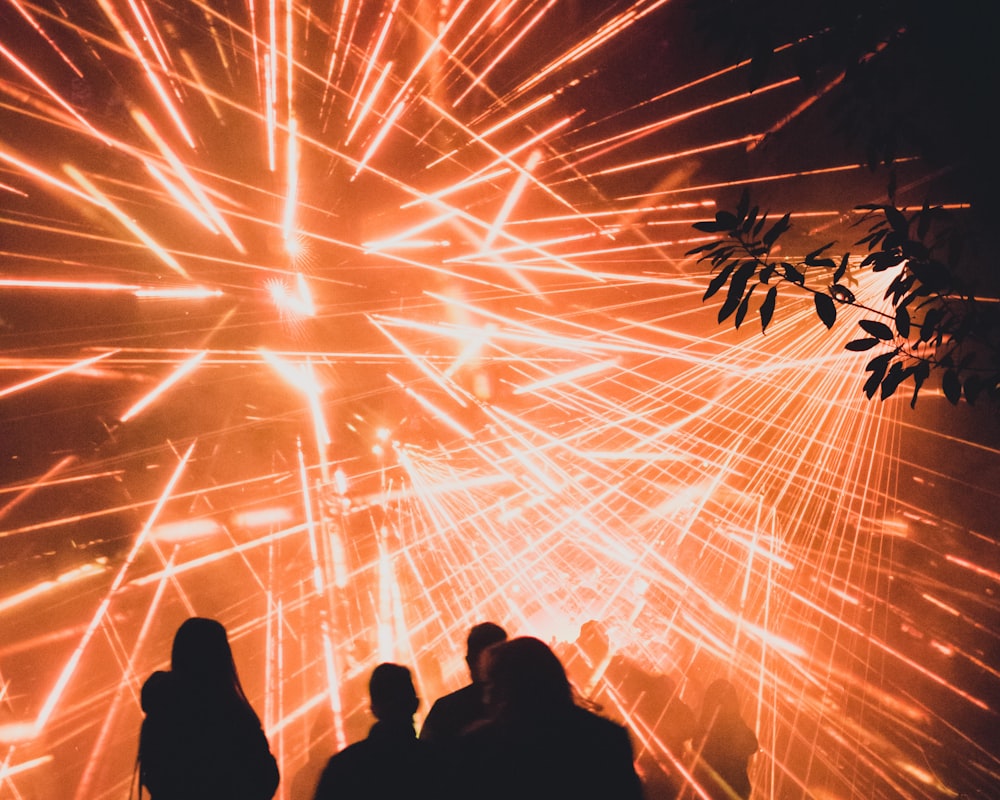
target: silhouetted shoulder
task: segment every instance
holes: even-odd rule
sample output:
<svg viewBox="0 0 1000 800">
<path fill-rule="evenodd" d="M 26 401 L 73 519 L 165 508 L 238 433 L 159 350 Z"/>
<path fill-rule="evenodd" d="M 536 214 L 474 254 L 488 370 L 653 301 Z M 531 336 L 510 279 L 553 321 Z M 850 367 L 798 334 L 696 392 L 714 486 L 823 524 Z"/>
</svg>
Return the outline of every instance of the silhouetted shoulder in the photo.
<svg viewBox="0 0 1000 800">
<path fill-rule="evenodd" d="M 528 725 L 515 721 L 489 721 L 468 732 L 460 741 L 459 785 L 476 786 L 475 796 L 484 800 L 548 800 L 566 797 L 575 800 L 642 800 L 641 784 L 634 768 L 632 743 L 628 732 L 623 726 L 582 708 L 575 707 L 556 717 L 533 719 Z"/>
<path fill-rule="evenodd" d="M 430 741 L 451 740 L 461 734 L 465 728 L 479 719 L 483 713 L 482 693 L 480 688 L 472 683 L 436 700 L 427 715 L 421 728 L 420 735 L 421 740 Z"/>
</svg>

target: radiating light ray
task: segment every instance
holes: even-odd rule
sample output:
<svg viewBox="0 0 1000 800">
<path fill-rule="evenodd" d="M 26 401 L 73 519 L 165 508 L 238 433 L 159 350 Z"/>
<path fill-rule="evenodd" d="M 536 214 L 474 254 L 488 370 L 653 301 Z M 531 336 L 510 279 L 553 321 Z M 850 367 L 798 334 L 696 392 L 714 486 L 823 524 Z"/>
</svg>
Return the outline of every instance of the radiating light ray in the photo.
<svg viewBox="0 0 1000 800">
<path fill-rule="evenodd" d="M 473 439 L 474 435 L 468 428 L 438 406 L 412 389 L 390 374 L 387 374 L 387 378 L 402 389 L 406 394 L 414 399 L 428 413 L 464 438 Z"/>
<path fill-rule="evenodd" d="M 245 249 L 235 236 L 227 223 L 182 161 L 160 135 L 147 117 L 140 111 L 136 111 L 132 113 L 138 125 L 157 148 L 198 204 L 201 210 L 196 210 L 188 203 L 182 204 L 198 219 L 202 218 L 201 211 L 211 220 L 210 230 L 222 232 L 238 252 L 245 253 Z M 147 168 L 151 167 L 147 161 Z"/>
<path fill-rule="evenodd" d="M 405 102 L 400 100 L 392 109 L 387 116 L 382 127 L 377 135 L 372 140 L 362 156 L 355 169 L 352 179 L 356 178 L 367 166 L 369 161 L 371 160 L 386 137 L 392 132 L 393 126 L 405 109 Z"/>
<path fill-rule="evenodd" d="M 462 407 L 468 406 L 468 401 L 448 381 L 444 379 L 434 367 L 410 352 L 398 338 L 393 336 L 379 320 L 373 319 L 373 324 L 403 353 L 408 356 L 415 366 L 419 368 L 421 372 L 429 378 L 442 389 L 457 403 Z"/>
<path fill-rule="evenodd" d="M 630 8 L 614 17 L 606 23 L 592 36 L 583 40 L 577 45 L 559 56 L 542 69 L 537 71 L 515 91 L 517 95 L 523 94 L 551 74 L 561 69 L 568 64 L 581 59 L 585 56 L 625 31 L 644 17 L 654 12 L 660 7 L 666 4 L 669 0 L 641 0 Z"/>
<path fill-rule="evenodd" d="M 66 374 L 81 371 L 93 364 L 115 355 L 117 351 L 111 351 L 75 362 L 54 370 L 45 372 L 41 375 L 15 385 L 0 389 L 0 397 L 11 395 L 25 390 L 54 379 Z"/>
<path fill-rule="evenodd" d="M 143 412 L 169 390 L 197 368 L 208 354 L 203 350 L 182 363 L 152 390 L 137 401 L 118 418 L 121 423 L 126 423 Z"/>
<path fill-rule="evenodd" d="M 108 567 L 95 563 L 78 567 L 63 573 L 51 580 L 40 581 L 28 589 L 7 596 L 0 600 L 0 613 L 4 613 L 30 601 L 78 581 L 103 573 Z"/>
<path fill-rule="evenodd" d="M 66 164 L 63 169 L 81 186 L 94 204 L 102 208 L 128 230 L 165 264 L 184 278 L 191 278 L 186 271 L 169 252 L 160 245 L 106 196 L 101 193 L 87 178 L 74 167 Z"/>
<path fill-rule="evenodd" d="M 100 131 L 95 128 L 70 105 L 9 49 L 0 42 L 0 54 L 5 58 L 27 77 L 61 108 L 94 136 L 107 144 L 111 143 Z"/>
<path fill-rule="evenodd" d="M 164 506 L 169 499 L 177 482 L 181 478 L 196 443 L 192 443 L 178 464 L 143 529 L 137 537 L 131 549 L 86 628 L 77 646 L 63 668 L 53 688 L 48 695 L 32 725 L 32 731 L 35 736 L 39 735 L 48 723 L 49 719 L 76 670 L 78 664 L 91 639 L 98 629 L 103 624 L 111 602 L 124 582 L 127 574 L 141 549 L 145 545 L 148 534 Z"/>
<path fill-rule="evenodd" d="M 138 43 L 126 26 L 124 21 L 108 0 L 95 0 L 104 12 L 106 17 L 113 25 L 128 49 L 133 55 L 137 63 L 141 65 L 149 83 L 152 87 L 180 133 L 190 148 L 195 148 L 194 140 L 184 123 L 181 115 L 156 72 L 142 53 Z"/>
<path fill-rule="evenodd" d="M 759 87 L 752 92 L 728 96 L 722 99 L 645 125 L 601 140 L 593 144 L 578 149 L 577 155 L 582 156 L 574 159 L 573 164 L 574 168 L 578 168 L 592 159 L 602 157 L 613 151 L 616 147 L 631 145 L 645 137 L 661 131 L 677 123 L 689 120 L 701 114 L 711 112 L 735 103 L 745 102 L 749 99 L 758 97 L 766 93 L 798 83 L 798 78 L 789 78 Z M 749 140 L 748 148 L 752 148 L 774 131 L 768 131 L 758 137 Z M 582 155 L 592 150 L 588 155 Z"/>
<path fill-rule="evenodd" d="M 524 25 L 516 36 L 508 37 L 508 41 L 499 54 L 488 64 L 483 68 L 478 70 L 474 79 L 465 90 L 454 100 L 454 104 L 457 108 L 472 91 L 484 82 L 492 71 L 499 65 L 528 33 L 539 24 L 555 3 L 555 0 L 548 0 L 545 6 L 532 16 L 528 23 Z"/>
<path fill-rule="evenodd" d="M 353 100 L 347 114 L 348 119 L 353 118 L 360 98 L 365 96 L 365 85 L 370 78 L 371 73 L 375 70 L 380 55 L 390 31 L 390 27 L 396 16 L 399 5 L 399 0 L 393 0 L 392 6 L 381 13 L 382 24 L 378 35 L 373 44 L 371 51 L 366 51 L 365 58 L 365 70 L 358 85 L 354 86 Z M 377 138 L 384 138 L 387 132 L 388 125 L 384 125 Z M 398 108 L 402 104 L 398 96 L 392 105 Z"/>
</svg>

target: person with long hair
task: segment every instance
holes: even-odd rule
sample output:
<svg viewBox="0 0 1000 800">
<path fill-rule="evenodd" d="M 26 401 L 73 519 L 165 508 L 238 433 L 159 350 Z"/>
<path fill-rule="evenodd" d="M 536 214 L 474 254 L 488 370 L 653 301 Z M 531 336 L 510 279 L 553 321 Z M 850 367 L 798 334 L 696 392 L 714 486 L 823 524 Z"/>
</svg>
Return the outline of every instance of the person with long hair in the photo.
<svg viewBox="0 0 1000 800">
<path fill-rule="evenodd" d="M 519 637 L 490 647 L 485 653 L 485 675 L 488 718 L 464 734 L 459 741 L 455 777 L 455 796 L 487 800 L 551 800 L 556 797 L 577 800 L 642 800 L 642 787 L 634 766 L 632 744 L 626 728 L 577 704 L 563 664 L 545 642 L 533 637 Z"/>
<path fill-rule="evenodd" d="M 760 749 L 756 735 L 741 715 L 739 699 L 734 685 L 726 679 L 716 679 L 705 690 L 697 733 L 692 742 L 697 756 L 696 769 L 701 785 L 711 797 L 720 800 L 748 799 L 752 788 L 748 773 L 748 760 Z"/>
<path fill-rule="evenodd" d="M 278 768 L 257 714 L 248 701 L 239 678 L 224 625 L 213 619 L 195 617 L 187 619 L 178 629 L 173 640 L 170 671 L 155 671 L 142 686 L 141 704 L 145 717 L 140 732 L 138 767 L 141 791 L 144 786 L 155 800 L 271 800 L 280 781 Z"/>
</svg>

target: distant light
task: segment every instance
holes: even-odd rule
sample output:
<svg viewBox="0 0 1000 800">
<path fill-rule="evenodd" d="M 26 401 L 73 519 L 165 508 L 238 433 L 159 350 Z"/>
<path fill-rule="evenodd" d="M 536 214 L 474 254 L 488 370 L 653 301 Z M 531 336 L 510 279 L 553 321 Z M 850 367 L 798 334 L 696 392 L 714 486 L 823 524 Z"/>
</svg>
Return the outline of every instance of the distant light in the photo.
<svg viewBox="0 0 1000 800">
<path fill-rule="evenodd" d="M 287 523 L 292 520 L 292 515 L 289 509 L 285 507 L 273 507 L 243 512 L 234 516 L 233 520 L 235 524 L 241 527 L 250 528 L 268 527 Z"/>
<path fill-rule="evenodd" d="M 200 538 L 212 535 L 220 531 L 220 526 L 216 521 L 209 519 L 183 521 L 156 526 L 150 533 L 151 538 L 163 542 L 177 542 Z"/>
<path fill-rule="evenodd" d="M 346 475 L 342 469 L 338 468 L 334 474 L 335 487 L 338 494 L 342 496 L 347 493 L 348 485 Z"/>
</svg>

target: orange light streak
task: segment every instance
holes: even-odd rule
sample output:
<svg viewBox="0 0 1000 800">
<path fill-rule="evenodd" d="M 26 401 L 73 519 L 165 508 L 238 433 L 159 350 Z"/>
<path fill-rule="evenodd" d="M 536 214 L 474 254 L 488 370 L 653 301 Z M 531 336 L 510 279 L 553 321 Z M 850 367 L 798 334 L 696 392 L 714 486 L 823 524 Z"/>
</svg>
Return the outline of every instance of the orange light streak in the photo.
<svg viewBox="0 0 1000 800">
<path fill-rule="evenodd" d="M 8 396 L 56 378 L 62 375 L 84 369 L 97 362 L 116 354 L 118 350 L 113 350 L 96 356 L 72 363 L 29 380 L 0 390 L 0 397 Z"/>
<path fill-rule="evenodd" d="M 55 485 L 57 482 L 51 479 L 68 467 L 77 462 L 78 456 L 70 455 L 62 458 L 36 481 L 20 490 L 16 497 L 0 509 L 0 522 L 13 510 L 43 487 Z M 16 491 L 15 488 L 8 491 Z"/>
<path fill-rule="evenodd" d="M 59 701 L 93 635 L 102 624 L 114 598 L 124 581 L 127 574 L 143 546 L 160 513 L 171 495 L 185 468 L 196 444 L 192 443 L 179 462 L 142 530 L 138 534 L 130 550 L 101 603 L 98 607 L 73 653 L 65 665 L 55 685 L 48 696 L 32 726 L 35 737 L 40 735 Z"/>
<path fill-rule="evenodd" d="M 469 405 L 465 398 L 431 365 L 411 352 L 398 338 L 393 336 L 376 318 L 369 319 L 403 354 L 407 356 L 414 365 L 452 398 L 457 403 L 463 408 Z"/>
<path fill-rule="evenodd" d="M 705 104 L 694 109 L 636 128 L 579 148 L 576 152 L 581 153 L 600 148 L 586 157 L 574 159 L 573 163 L 575 167 L 608 153 L 620 146 L 634 143 L 649 135 L 659 132 L 675 124 L 714 110 L 761 96 L 767 92 L 798 83 L 798 77 L 781 80 L 759 88 L 754 91 L 730 96 L 716 102 Z M 748 147 L 752 147 L 771 132 L 767 132 L 759 135 Z"/>
<path fill-rule="evenodd" d="M 317 542 L 317 533 L 313 510 L 313 502 L 310 495 L 307 471 L 301 445 L 301 441 L 297 441 L 297 453 L 304 514 L 312 563 L 313 591 L 318 595 L 322 593 L 324 584 Z"/>
<path fill-rule="evenodd" d="M 399 5 L 399 0 L 394 0 L 390 10 L 381 14 L 382 24 L 379 34 L 372 47 L 371 51 L 365 54 L 365 69 L 356 88 L 353 93 L 353 99 L 347 115 L 347 119 L 352 119 L 358 106 L 360 98 L 365 96 L 365 87 L 369 80 L 371 74 L 379 60 L 381 52 L 389 33 Z M 385 134 L 384 129 L 377 138 L 382 138 Z"/>
<path fill-rule="evenodd" d="M 353 181 L 361 171 L 365 169 L 368 163 L 372 158 L 384 140 L 392 130 L 392 129 L 405 107 L 405 101 L 399 101 L 392 110 L 384 122 L 383 126 L 371 142 L 356 167 L 351 179 Z"/>
<path fill-rule="evenodd" d="M 464 438 L 473 440 L 476 436 L 467 428 L 446 412 L 390 374 L 386 374 L 388 379 L 402 389 L 409 396 L 416 400 L 422 408 Z"/>
<path fill-rule="evenodd" d="M 296 249 L 296 212 L 299 188 L 299 171 L 298 128 L 297 121 L 293 116 L 288 122 L 286 165 L 287 175 L 286 179 L 287 183 L 284 211 L 282 222 L 282 233 L 286 251 L 292 254 Z"/>
<path fill-rule="evenodd" d="M 106 145 L 110 145 L 111 141 L 102 133 L 95 128 L 68 103 L 39 77 L 23 62 L 19 59 L 0 42 L 0 53 L 30 80 L 88 131 Z"/>
<path fill-rule="evenodd" d="M 124 423 L 134 418 L 147 408 L 173 386 L 193 371 L 207 355 L 207 351 L 201 351 L 183 363 L 154 389 L 138 401 L 120 417 L 119 422 Z"/>
<path fill-rule="evenodd" d="M 140 47 L 115 9 L 107 0 L 96 0 L 108 19 L 113 25 L 124 42 L 133 55 L 145 74 L 149 83 L 173 122 L 176 128 L 191 149 L 195 149 L 194 139 L 188 130 L 181 116 L 149 61 L 143 54 Z"/>
<path fill-rule="evenodd" d="M 57 589 L 102 573 L 108 569 L 105 565 L 94 562 L 85 564 L 62 573 L 53 579 L 40 581 L 26 589 L 3 598 L 0 602 L 0 612 L 6 612 Z"/>
<path fill-rule="evenodd" d="M 156 242 L 131 218 L 123 212 L 107 197 L 102 193 L 81 173 L 74 167 L 70 165 L 64 165 L 64 169 L 90 196 L 91 201 L 105 210 L 134 235 L 153 253 L 165 264 L 183 277 L 189 279 L 189 275 L 173 256 Z"/>
<path fill-rule="evenodd" d="M 453 106 L 457 109 L 472 90 L 484 82 L 489 75 L 530 31 L 541 21 L 544 16 L 555 4 L 556 0 L 549 0 L 546 4 L 522 29 L 518 35 L 510 38 L 507 45 L 503 48 L 496 58 L 484 68 L 476 71 L 474 81 L 453 101 Z"/>
<path fill-rule="evenodd" d="M 517 387 L 512 391 L 514 395 L 534 393 L 541 389 L 563 383 L 573 384 L 576 380 L 615 368 L 619 365 L 617 359 L 595 362 L 561 374 L 555 374 L 530 384 Z"/>
<path fill-rule="evenodd" d="M 483 251 L 489 251 L 506 223 L 515 206 L 522 195 L 534 169 L 542 158 L 540 150 L 534 150 L 530 154 L 524 168 L 520 171 L 512 189 L 507 195 L 496 217 L 486 233 L 482 245 Z M 536 292 L 535 287 L 530 287 Z"/>
<path fill-rule="evenodd" d="M 668 0 L 655 0 L 642 8 L 643 4 L 641 0 L 630 8 L 614 17 L 606 23 L 592 36 L 582 41 L 564 54 L 561 55 L 544 68 L 535 72 L 514 91 L 516 95 L 523 94 L 555 71 L 582 58 L 617 36 L 634 24 L 670 1 Z"/>
<path fill-rule="evenodd" d="M 83 78 L 84 74 L 66 54 L 50 37 L 47 32 L 35 19 L 19 0 L 9 0 L 10 4 L 14 7 L 39 35 L 48 43 L 61 59 L 79 78 Z"/>
<path fill-rule="evenodd" d="M 367 93 L 366 98 L 359 113 L 358 113 L 350 130 L 345 138 L 345 144 L 349 144 L 352 140 L 363 122 L 368 116 L 383 87 L 384 83 L 391 73 L 394 65 L 394 61 L 389 61 L 382 69 L 371 91 Z"/>
<path fill-rule="evenodd" d="M 205 192 L 187 168 L 156 130 L 146 115 L 139 111 L 133 111 L 133 117 L 148 138 L 152 140 L 161 154 L 167 161 L 188 190 L 213 223 L 211 230 L 222 232 L 234 247 L 242 254 L 246 252 L 243 246 L 235 236 L 225 220 L 209 199 Z M 191 205 L 183 204 L 185 208 L 191 210 Z M 198 219 L 199 214 L 191 211 Z"/>
<path fill-rule="evenodd" d="M 549 103 L 555 98 L 555 94 L 550 93 L 541 97 L 515 112 L 506 116 L 494 125 L 478 134 L 481 139 L 485 140 L 492 135 L 507 127 L 523 117 Z M 454 149 L 431 162 L 427 168 L 429 169 L 441 163 L 450 159 L 460 151 L 458 149 Z"/>
</svg>

